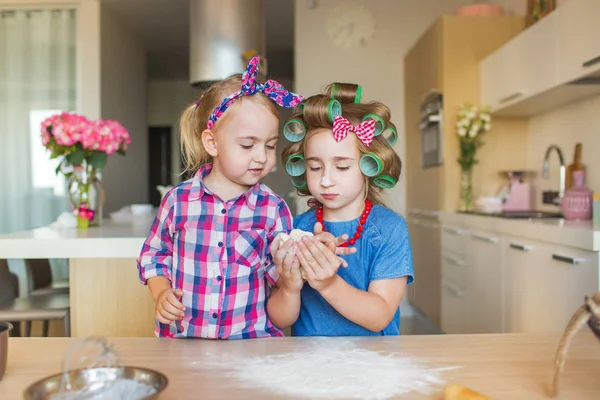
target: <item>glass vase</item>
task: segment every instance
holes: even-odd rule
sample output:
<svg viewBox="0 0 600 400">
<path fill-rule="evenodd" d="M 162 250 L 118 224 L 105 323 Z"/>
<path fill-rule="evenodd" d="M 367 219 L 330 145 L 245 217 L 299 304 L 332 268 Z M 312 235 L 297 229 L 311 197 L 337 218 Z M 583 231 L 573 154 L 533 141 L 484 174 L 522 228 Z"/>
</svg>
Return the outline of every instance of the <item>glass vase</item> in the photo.
<svg viewBox="0 0 600 400">
<path fill-rule="evenodd" d="M 473 191 L 472 176 L 472 169 L 462 169 L 461 173 L 460 192 L 460 199 L 459 210 L 465 212 L 470 212 L 474 211 Z"/>
<path fill-rule="evenodd" d="M 75 215 L 77 219 L 77 225 L 78 229 L 86 229 L 90 226 L 95 226 L 99 225 L 102 219 L 102 211 L 104 199 L 104 192 L 102 187 L 100 170 L 89 165 L 85 165 L 75 166 L 72 174 L 68 182 L 68 188 L 70 201 Z"/>
</svg>

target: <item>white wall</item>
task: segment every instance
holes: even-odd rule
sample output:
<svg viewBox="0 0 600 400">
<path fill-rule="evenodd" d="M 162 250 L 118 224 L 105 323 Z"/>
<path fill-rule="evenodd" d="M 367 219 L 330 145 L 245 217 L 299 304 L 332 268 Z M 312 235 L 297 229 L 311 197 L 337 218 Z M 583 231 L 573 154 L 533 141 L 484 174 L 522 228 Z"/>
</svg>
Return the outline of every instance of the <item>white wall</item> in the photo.
<svg viewBox="0 0 600 400">
<path fill-rule="evenodd" d="M 357 2 L 372 10 L 376 23 L 376 31 L 372 40 L 366 47 L 349 51 L 335 47 L 327 36 L 327 16 L 339 4 L 344 4 L 339 0 L 319 0 L 315 9 L 308 9 L 306 1 L 295 1 L 295 87 L 301 94 L 310 95 L 319 92 L 323 86 L 334 81 L 344 81 L 357 83 L 363 86 L 363 99 L 381 101 L 390 107 L 394 124 L 401 129 L 404 125 L 404 100 L 403 63 L 405 55 L 423 32 L 441 15 L 454 12 L 457 6 L 473 3 L 469 0 L 358 0 Z M 387 204 L 397 212 L 405 213 L 405 180 L 402 176 L 399 184 L 387 194 Z M 491 2 L 503 5 L 508 13 L 524 14 L 526 0 L 497 0 Z M 405 141 L 403 132 L 399 131 L 399 138 L 395 148 L 404 161 Z"/>
<path fill-rule="evenodd" d="M 76 63 L 77 107 L 77 111 L 82 114 L 91 119 L 96 119 L 100 117 L 101 111 L 101 47 L 100 37 L 101 31 L 100 20 L 101 10 L 99 0 L 88 0 L 80 3 L 77 10 L 77 36 L 76 49 L 77 59 Z"/>
<path fill-rule="evenodd" d="M 148 203 L 148 151 L 146 54 L 143 45 L 129 32 L 125 23 L 115 18 L 106 7 L 102 7 L 100 20 L 101 56 L 101 116 L 105 119 L 115 119 L 122 123 L 129 131 L 132 141 L 125 157 L 115 154 L 110 157 L 103 173 L 103 182 L 106 192 L 105 215 L 122 207 L 134 203 Z"/>
<path fill-rule="evenodd" d="M 181 181 L 179 126 L 179 121 L 181 114 L 188 105 L 194 101 L 198 95 L 197 91 L 190 85 L 188 81 L 159 80 L 148 82 L 148 111 L 147 120 L 149 126 L 170 126 L 172 138 L 171 144 L 172 160 L 171 170 L 173 174 L 172 181 L 175 184 Z"/>
</svg>

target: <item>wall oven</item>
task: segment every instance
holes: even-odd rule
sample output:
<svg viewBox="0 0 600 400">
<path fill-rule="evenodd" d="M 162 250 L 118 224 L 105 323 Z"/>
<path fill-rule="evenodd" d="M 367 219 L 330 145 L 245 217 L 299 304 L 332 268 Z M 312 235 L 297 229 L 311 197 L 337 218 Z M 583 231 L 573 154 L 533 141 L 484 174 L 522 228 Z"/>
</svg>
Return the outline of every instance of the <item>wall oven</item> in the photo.
<svg viewBox="0 0 600 400">
<path fill-rule="evenodd" d="M 421 121 L 419 125 L 421 136 L 421 151 L 422 167 L 427 168 L 443 165 L 443 98 L 442 93 L 432 90 L 425 97 L 421 105 Z"/>
</svg>

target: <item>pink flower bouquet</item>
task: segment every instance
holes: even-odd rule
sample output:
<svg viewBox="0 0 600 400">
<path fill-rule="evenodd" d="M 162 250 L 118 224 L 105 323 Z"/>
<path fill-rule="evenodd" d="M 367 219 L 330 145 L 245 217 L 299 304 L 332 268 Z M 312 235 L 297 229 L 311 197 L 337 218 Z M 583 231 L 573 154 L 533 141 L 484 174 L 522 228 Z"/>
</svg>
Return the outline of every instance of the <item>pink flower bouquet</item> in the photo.
<svg viewBox="0 0 600 400">
<path fill-rule="evenodd" d="M 101 120 L 90 121 L 86 117 L 73 113 L 64 112 L 49 117 L 42 122 L 41 127 L 42 143 L 51 153 L 51 158 L 63 157 L 66 162 L 73 166 L 79 166 L 85 162 L 97 169 L 102 169 L 105 165 L 109 156 L 116 152 L 123 155 L 131 141 L 128 131 L 117 121 Z M 55 172 L 59 173 L 60 167 Z"/>
<path fill-rule="evenodd" d="M 106 164 L 109 156 L 115 153 L 124 155 L 131 140 L 128 132 L 118 121 L 104 120 L 100 119 L 91 121 L 85 117 L 74 113 L 63 112 L 49 117 L 41 123 L 41 131 L 42 143 L 50 152 L 50 159 L 62 158 L 55 173 L 62 172 L 69 180 L 70 199 L 80 228 L 87 228 L 89 223 L 98 223 L 101 218 L 101 214 L 103 191 L 98 178 L 99 172 Z M 95 189 L 97 199 L 90 195 L 91 187 Z"/>
</svg>

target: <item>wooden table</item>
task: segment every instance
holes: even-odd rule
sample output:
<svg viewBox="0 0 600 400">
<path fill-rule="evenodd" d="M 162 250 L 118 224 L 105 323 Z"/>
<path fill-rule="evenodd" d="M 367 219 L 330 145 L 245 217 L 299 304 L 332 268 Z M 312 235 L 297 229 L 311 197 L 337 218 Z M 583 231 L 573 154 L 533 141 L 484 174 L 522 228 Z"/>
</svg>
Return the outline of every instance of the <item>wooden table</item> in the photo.
<svg viewBox="0 0 600 400">
<path fill-rule="evenodd" d="M 388 352 L 399 352 L 405 356 L 436 360 L 436 366 L 457 366 L 461 368 L 442 372 L 442 379 L 472 388 L 494 399 L 547 399 L 553 375 L 553 359 L 559 337 L 554 335 L 532 335 L 503 334 L 499 335 L 429 335 L 386 338 L 334 338 L 334 340 L 351 340 L 360 348 Z M 110 339 L 127 364 L 142 366 L 163 372 L 169 379 L 169 385 L 159 399 L 274 399 L 289 398 L 283 394 L 245 387 L 221 372 L 193 367 L 197 362 L 200 366 L 208 353 L 223 352 L 250 355 L 276 354 L 291 351 L 314 340 L 310 338 L 283 338 L 236 341 L 185 340 L 146 338 L 117 338 Z M 0 386 L 0 399 L 19 400 L 26 386 L 42 377 L 60 372 L 62 355 L 74 338 L 10 338 L 9 343 L 8 371 Z M 600 344 L 586 328 L 574 340 L 562 379 L 561 399 L 600 399 Z M 431 397 L 416 394 L 397 398 L 424 399 L 441 399 L 442 387 Z"/>
</svg>

